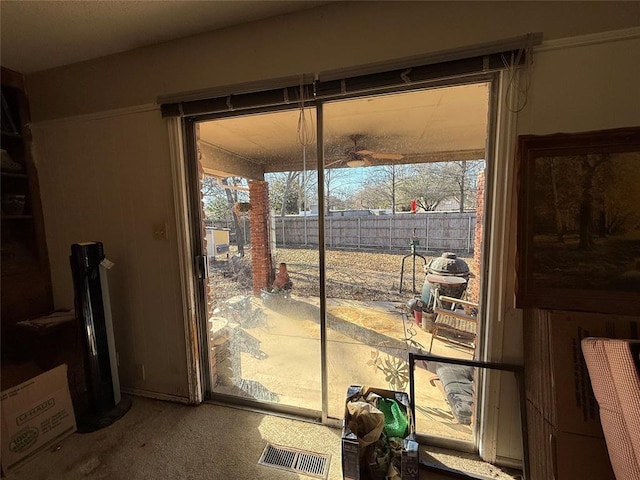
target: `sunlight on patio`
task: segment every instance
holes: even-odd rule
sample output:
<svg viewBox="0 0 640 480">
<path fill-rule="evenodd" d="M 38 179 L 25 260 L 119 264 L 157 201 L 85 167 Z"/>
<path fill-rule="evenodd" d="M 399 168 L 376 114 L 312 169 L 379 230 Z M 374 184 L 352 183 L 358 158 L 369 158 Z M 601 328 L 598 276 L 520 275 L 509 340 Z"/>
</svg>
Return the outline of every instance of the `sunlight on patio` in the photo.
<svg viewBox="0 0 640 480">
<path fill-rule="evenodd" d="M 245 302 L 244 313 L 230 320 L 220 317 L 210 318 L 210 343 L 215 350 L 211 360 L 217 364 L 213 382 L 216 392 L 229 394 L 315 410 L 321 409 L 319 299 L 294 296 L 276 303 L 270 302 L 267 308 L 259 298 L 236 296 L 231 302 Z M 408 351 L 427 351 L 432 335 L 415 324 L 413 316 L 407 316 L 403 305 L 396 302 L 364 302 L 353 300 L 327 299 L 327 342 L 329 377 L 329 416 L 339 419 L 343 417 L 345 395 L 348 385 L 364 385 L 393 390 L 408 390 Z M 419 365 L 416 369 L 416 428 L 419 433 L 472 441 L 472 425 L 465 425 L 457 419 L 447 401 L 440 380 L 432 367 L 428 369 Z M 431 354 L 471 360 L 472 350 L 445 342 L 436 337 Z"/>
</svg>

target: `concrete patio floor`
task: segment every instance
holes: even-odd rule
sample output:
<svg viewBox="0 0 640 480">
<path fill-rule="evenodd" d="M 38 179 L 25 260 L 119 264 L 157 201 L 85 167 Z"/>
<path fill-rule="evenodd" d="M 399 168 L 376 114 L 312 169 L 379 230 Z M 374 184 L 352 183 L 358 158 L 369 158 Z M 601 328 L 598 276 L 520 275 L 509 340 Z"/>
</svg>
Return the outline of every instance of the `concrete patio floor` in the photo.
<svg viewBox="0 0 640 480">
<path fill-rule="evenodd" d="M 214 380 L 214 393 L 233 394 L 317 411 L 321 410 L 320 316 L 319 299 L 292 296 L 289 300 L 267 308 L 259 298 L 251 298 L 251 318 L 237 318 L 228 322 L 239 347 L 219 360 L 219 374 Z M 346 389 L 351 385 L 364 385 L 391 390 L 409 390 L 407 364 L 409 347 L 406 338 L 410 339 L 415 351 L 422 350 L 425 354 L 431 341 L 431 334 L 418 326 L 403 314 L 404 305 L 391 302 L 364 302 L 352 300 L 327 299 L 327 340 L 329 417 L 341 420 L 344 414 Z M 420 366 L 415 373 L 416 395 L 416 429 L 419 433 L 472 441 L 473 433 L 471 426 L 460 424 L 453 415 L 440 387 L 436 374 Z M 434 339 L 432 351 L 435 355 L 468 359 L 472 358 L 472 350 Z M 226 319 L 215 318 L 216 330 Z M 231 378 L 225 378 L 225 372 L 231 372 Z M 222 342 L 214 339 L 219 349 Z"/>
</svg>

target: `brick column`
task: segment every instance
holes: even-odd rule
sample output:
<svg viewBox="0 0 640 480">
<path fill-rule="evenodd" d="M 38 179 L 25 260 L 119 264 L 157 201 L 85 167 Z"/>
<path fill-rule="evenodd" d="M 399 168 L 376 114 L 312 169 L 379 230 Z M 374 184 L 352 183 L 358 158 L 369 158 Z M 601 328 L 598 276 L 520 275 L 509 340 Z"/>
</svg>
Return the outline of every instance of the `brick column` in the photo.
<svg viewBox="0 0 640 480">
<path fill-rule="evenodd" d="M 251 211 L 249 214 L 250 219 L 251 249 L 253 281 L 253 289 L 254 295 L 259 296 L 262 288 L 267 288 L 273 282 L 273 270 L 271 253 L 269 223 L 269 210 L 268 183 L 264 181 L 249 181 Z"/>
<path fill-rule="evenodd" d="M 470 282 L 469 295 L 470 301 L 479 302 L 480 296 L 480 287 L 481 279 L 480 277 L 482 266 L 483 231 L 484 227 L 484 206 L 485 184 L 485 173 L 483 169 L 478 175 L 477 179 L 476 202 L 476 217 L 474 237 L 474 247 L 473 270 L 477 277 Z"/>
</svg>

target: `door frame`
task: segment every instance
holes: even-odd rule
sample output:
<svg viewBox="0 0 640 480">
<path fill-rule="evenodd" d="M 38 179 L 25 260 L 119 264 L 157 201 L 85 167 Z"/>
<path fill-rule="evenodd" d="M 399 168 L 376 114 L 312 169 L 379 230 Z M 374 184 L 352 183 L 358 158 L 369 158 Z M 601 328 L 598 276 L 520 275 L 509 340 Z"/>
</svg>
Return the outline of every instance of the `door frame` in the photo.
<svg viewBox="0 0 640 480">
<path fill-rule="evenodd" d="M 178 247 L 179 272 L 181 289 L 183 322 L 184 327 L 188 381 L 188 402 L 196 405 L 202 403 L 206 387 L 202 382 L 202 371 L 203 367 L 201 359 L 197 309 L 198 290 L 194 281 L 194 269 L 191 260 L 193 256 L 193 233 L 190 208 L 188 179 L 187 174 L 188 152 L 185 142 L 185 122 L 181 118 L 171 117 L 166 120 L 167 124 L 173 184 L 173 196 L 176 224 L 176 235 Z"/>
<path fill-rule="evenodd" d="M 483 73 L 455 78 L 442 79 L 424 84 L 381 89 L 374 92 L 360 93 L 320 99 L 309 103 L 316 108 L 317 122 L 317 138 L 322 139 L 322 109 L 324 103 L 342 99 L 363 98 L 370 94 L 393 93 L 428 87 L 445 87 L 466 83 L 489 82 L 491 94 L 489 109 L 491 116 L 488 124 L 486 193 L 489 203 L 485 216 L 482 299 L 485 304 L 484 317 L 497 319 L 490 323 L 486 322 L 485 340 L 481 350 L 481 358 L 486 361 L 501 361 L 504 330 L 504 318 L 510 311 L 509 288 L 512 283 L 504 268 L 513 254 L 514 245 L 508 222 L 514 217 L 513 194 L 515 179 L 513 152 L 515 141 L 515 121 L 517 114 L 508 110 L 506 98 L 509 93 L 506 86 L 509 80 L 506 75 L 514 72 Z M 207 271 L 197 262 L 195 254 L 202 246 L 201 211 L 193 206 L 200 205 L 195 142 L 195 125 L 203 117 L 222 118 L 228 115 L 201 115 L 173 120 L 168 126 L 174 170 L 174 190 L 181 255 L 181 273 L 185 311 L 185 332 L 189 370 L 190 400 L 194 403 L 201 403 L 211 391 L 206 336 L 206 295 L 203 287 Z M 476 430 L 475 447 L 486 461 L 495 461 L 498 428 L 500 380 L 486 378 L 481 385 L 483 392 L 481 407 L 484 412 Z M 327 417 L 328 403 L 328 377 L 326 353 L 326 320 L 324 218 L 319 216 L 319 253 L 320 271 L 322 410 L 319 420 L 323 423 L 335 426 L 337 422 Z M 323 178 L 324 174 L 323 142 L 319 141 L 317 147 L 318 203 L 324 202 Z M 262 410 L 263 405 L 268 412 L 300 415 L 299 409 L 279 408 L 274 404 L 262 405 L 231 397 L 235 403 Z M 241 114 L 254 113 L 258 111 L 278 111 L 278 107 L 247 110 Z M 496 188 L 499 184 L 505 187 L 499 193 Z"/>
</svg>

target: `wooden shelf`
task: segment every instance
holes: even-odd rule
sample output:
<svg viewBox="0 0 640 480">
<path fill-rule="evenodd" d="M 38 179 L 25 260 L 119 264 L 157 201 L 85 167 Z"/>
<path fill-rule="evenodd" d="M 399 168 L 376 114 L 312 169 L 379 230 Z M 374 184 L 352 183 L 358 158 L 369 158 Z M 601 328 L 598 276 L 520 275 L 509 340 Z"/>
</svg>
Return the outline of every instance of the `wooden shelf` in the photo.
<svg viewBox="0 0 640 480">
<path fill-rule="evenodd" d="M 28 179 L 28 175 L 26 173 L 1 171 L 0 174 L 3 177 L 11 178 L 15 178 Z"/>
<path fill-rule="evenodd" d="M 4 215 L 4 213 L 1 217 L 2 220 L 32 220 L 34 216 L 30 215 Z"/>
<path fill-rule="evenodd" d="M 15 322 L 46 313 L 52 310 L 53 300 L 48 256 L 45 237 L 43 216 L 36 168 L 31 155 L 31 137 L 29 129 L 30 115 L 28 100 L 24 87 L 24 77 L 19 73 L 3 68 L 1 77 L 3 104 L 3 119 L 12 121 L 3 125 L 7 130 L 1 130 L 2 148 L 15 164 L 16 169 L 0 170 L 3 196 L 12 194 L 24 196 L 25 208 L 13 210 L 25 213 L 17 215 L 0 214 L 2 225 L 2 306 L 1 317 L 2 349 L 11 345 L 12 326 Z M 14 128 L 22 131 L 17 133 Z"/>
<path fill-rule="evenodd" d="M 3 137 L 6 137 L 19 139 L 23 139 L 24 137 L 22 134 L 14 132 L 6 131 L 2 130 L 0 133 Z"/>
</svg>

